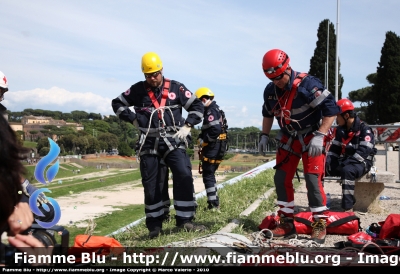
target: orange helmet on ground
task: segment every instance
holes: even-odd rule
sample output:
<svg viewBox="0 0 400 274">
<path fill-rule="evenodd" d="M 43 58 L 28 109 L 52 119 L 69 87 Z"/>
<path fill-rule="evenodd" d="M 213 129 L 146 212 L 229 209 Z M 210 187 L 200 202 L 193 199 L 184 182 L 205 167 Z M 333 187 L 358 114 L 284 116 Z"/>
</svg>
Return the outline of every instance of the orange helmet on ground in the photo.
<svg viewBox="0 0 400 274">
<path fill-rule="evenodd" d="M 354 106 L 352 102 L 349 99 L 345 98 L 343 99 L 339 99 L 341 100 L 337 101 L 337 105 L 339 106 L 341 110 L 340 114 L 341 114 L 347 111 L 354 110 Z"/>
<path fill-rule="evenodd" d="M 276 77 L 280 75 L 286 70 L 289 65 L 290 59 L 288 55 L 283 51 L 279 49 L 272 49 L 265 54 L 263 58 L 262 64 L 263 70 L 266 76 L 271 79 Z"/>
</svg>

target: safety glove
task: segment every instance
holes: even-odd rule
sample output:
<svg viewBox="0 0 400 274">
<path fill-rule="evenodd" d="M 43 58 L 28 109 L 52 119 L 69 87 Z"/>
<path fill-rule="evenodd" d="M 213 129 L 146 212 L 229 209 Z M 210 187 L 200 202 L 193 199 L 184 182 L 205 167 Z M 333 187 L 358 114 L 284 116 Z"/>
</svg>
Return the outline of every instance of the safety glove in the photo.
<svg viewBox="0 0 400 274">
<path fill-rule="evenodd" d="M 132 122 L 135 127 L 138 128 L 139 126 L 137 119 L 136 119 Z"/>
<path fill-rule="evenodd" d="M 24 194 L 28 197 L 29 197 L 39 188 L 37 188 L 30 183 L 29 180 L 25 179 L 25 180 L 22 184 L 22 190 Z M 48 201 L 46 197 L 43 193 L 40 193 L 38 196 L 38 200 L 41 204 L 46 203 L 48 203 Z"/>
<path fill-rule="evenodd" d="M 322 133 L 318 131 L 314 131 L 316 132 L 313 132 L 314 136 L 311 140 L 308 146 L 308 153 L 310 157 L 315 157 L 321 155 L 323 151 L 323 146 L 325 134 Z"/>
<path fill-rule="evenodd" d="M 264 154 L 265 149 L 266 150 L 269 138 L 269 136 L 270 135 L 263 133 L 260 138 L 259 145 L 258 144 L 258 149 L 260 154 Z"/>
<path fill-rule="evenodd" d="M 191 127 L 190 127 L 185 124 L 186 125 L 183 125 L 177 133 L 173 135 L 173 138 L 178 138 L 183 141 L 186 140 L 187 135 L 190 133 Z"/>
</svg>

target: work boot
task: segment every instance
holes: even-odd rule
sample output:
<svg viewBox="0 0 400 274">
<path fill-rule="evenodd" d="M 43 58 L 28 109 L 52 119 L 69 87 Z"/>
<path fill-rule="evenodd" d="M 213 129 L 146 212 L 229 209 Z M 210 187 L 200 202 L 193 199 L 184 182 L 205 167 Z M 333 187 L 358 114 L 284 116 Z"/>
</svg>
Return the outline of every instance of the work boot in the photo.
<svg viewBox="0 0 400 274">
<path fill-rule="evenodd" d="M 163 218 L 163 222 L 166 223 L 170 222 L 171 221 L 171 217 L 169 213 L 164 213 Z"/>
<path fill-rule="evenodd" d="M 326 220 L 324 219 L 320 219 L 311 224 L 312 228 L 311 240 L 312 240 L 320 244 L 322 244 L 325 242 L 326 232 Z"/>
<path fill-rule="evenodd" d="M 284 216 L 279 218 L 278 224 L 276 228 L 270 230 L 266 230 L 264 233 L 265 237 L 268 238 L 279 239 L 284 238 L 288 239 L 293 238 L 298 235 L 297 234 L 294 224 L 294 222 L 293 218 L 289 217 L 284 217 Z"/>
<path fill-rule="evenodd" d="M 220 206 L 218 205 L 214 205 L 216 204 L 209 203 L 207 209 L 208 207 L 208 210 L 215 212 L 220 212 Z"/>
<path fill-rule="evenodd" d="M 203 225 L 196 224 L 192 222 L 187 222 L 179 226 L 180 229 L 184 229 L 188 232 L 202 232 L 208 229 Z"/>
<path fill-rule="evenodd" d="M 163 230 L 159 227 L 155 227 L 154 229 L 150 230 L 149 234 L 149 238 L 152 239 L 153 239 L 159 236 L 162 231 Z"/>
</svg>

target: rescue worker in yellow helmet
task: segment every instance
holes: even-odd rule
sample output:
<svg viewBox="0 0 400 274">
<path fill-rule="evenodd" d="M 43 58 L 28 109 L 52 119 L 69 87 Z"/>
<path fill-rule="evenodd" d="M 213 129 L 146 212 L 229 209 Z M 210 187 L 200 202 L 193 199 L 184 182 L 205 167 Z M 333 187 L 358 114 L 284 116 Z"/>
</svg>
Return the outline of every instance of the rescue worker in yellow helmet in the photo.
<svg viewBox="0 0 400 274">
<path fill-rule="evenodd" d="M 144 74 L 145 81 L 140 81 L 133 85 L 112 101 L 112 107 L 115 113 L 120 119 L 136 125 L 141 133 L 137 151 L 140 162 L 140 167 L 145 196 L 145 203 L 146 225 L 149 231 L 149 238 L 155 238 L 161 234 L 165 211 L 162 192 L 162 182 L 165 178 L 165 166 L 169 167 L 173 176 L 173 191 L 174 205 L 176 212 L 176 226 L 187 231 L 202 231 L 206 229 L 203 225 L 199 225 L 192 222 L 196 212 L 196 203 L 193 198 L 194 188 L 190 159 L 186 153 L 186 149 L 191 141 L 190 129 L 202 121 L 204 108 L 200 100 L 183 84 L 177 81 L 166 78 L 163 74 L 163 64 L 159 56 L 154 52 L 149 52 L 143 55 L 141 63 L 141 70 Z M 182 106 L 188 113 L 186 120 L 182 115 Z M 129 110 L 132 105 L 134 111 Z"/>
<path fill-rule="evenodd" d="M 215 174 L 221 162 L 226 151 L 226 132 L 223 126 L 222 114 L 220 108 L 214 100 L 214 94 L 208 87 L 200 87 L 195 93 L 196 97 L 200 99 L 204 106 L 204 118 L 198 140 L 199 149 L 201 149 L 202 158 L 201 160 L 203 184 L 204 183 L 207 196 L 208 209 L 218 211 L 220 208 L 219 198 L 217 194 L 217 184 Z"/>
</svg>

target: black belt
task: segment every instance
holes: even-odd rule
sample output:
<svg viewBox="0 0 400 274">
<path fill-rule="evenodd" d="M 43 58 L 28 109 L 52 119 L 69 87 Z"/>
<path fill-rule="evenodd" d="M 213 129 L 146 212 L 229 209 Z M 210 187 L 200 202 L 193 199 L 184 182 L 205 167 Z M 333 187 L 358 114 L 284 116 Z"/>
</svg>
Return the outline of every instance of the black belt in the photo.
<svg viewBox="0 0 400 274">
<path fill-rule="evenodd" d="M 292 135 L 295 133 L 297 134 L 295 135 L 304 135 L 310 132 L 312 132 L 318 130 L 320 126 L 318 122 L 317 124 L 312 125 L 314 126 L 307 127 L 303 129 L 298 130 L 294 129 L 292 125 L 290 124 L 289 124 L 285 126 L 284 127 L 289 134 Z"/>
</svg>

